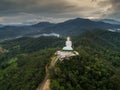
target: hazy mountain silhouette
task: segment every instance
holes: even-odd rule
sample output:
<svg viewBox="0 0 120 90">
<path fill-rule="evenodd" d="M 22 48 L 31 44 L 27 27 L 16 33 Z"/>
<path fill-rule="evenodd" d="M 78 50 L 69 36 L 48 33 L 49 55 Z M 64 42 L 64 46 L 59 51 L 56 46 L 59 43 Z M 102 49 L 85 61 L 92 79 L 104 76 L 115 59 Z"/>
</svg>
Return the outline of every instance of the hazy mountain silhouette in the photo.
<svg viewBox="0 0 120 90">
<path fill-rule="evenodd" d="M 29 26 L 6 26 L 2 28 L 0 28 L 0 39 L 4 39 L 13 38 L 29 35 L 36 35 L 46 33 L 56 33 L 62 35 L 76 35 L 86 31 L 91 30 L 98 29 L 98 30 L 102 29 L 109 30 L 107 29 L 111 29 L 115 30 L 120 28 L 120 26 L 119 25 L 111 24 L 100 21 L 94 21 L 87 19 L 79 18 L 75 18 L 77 19 L 72 19 L 64 22 L 55 24 L 53 23 L 45 22 L 41 22 L 37 24 Z"/>
</svg>

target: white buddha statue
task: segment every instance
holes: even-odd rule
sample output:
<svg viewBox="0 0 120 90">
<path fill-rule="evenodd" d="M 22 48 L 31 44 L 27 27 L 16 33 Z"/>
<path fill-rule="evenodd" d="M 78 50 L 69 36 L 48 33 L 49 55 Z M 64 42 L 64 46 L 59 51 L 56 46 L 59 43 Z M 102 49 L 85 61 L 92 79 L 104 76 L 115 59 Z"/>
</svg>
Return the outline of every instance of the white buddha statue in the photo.
<svg viewBox="0 0 120 90">
<path fill-rule="evenodd" d="M 70 41 L 70 37 L 67 37 L 66 46 L 62 48 L 64 49 L 62 50 L 73 50 L 72 46 L 72 42 Z"/>
</svg>

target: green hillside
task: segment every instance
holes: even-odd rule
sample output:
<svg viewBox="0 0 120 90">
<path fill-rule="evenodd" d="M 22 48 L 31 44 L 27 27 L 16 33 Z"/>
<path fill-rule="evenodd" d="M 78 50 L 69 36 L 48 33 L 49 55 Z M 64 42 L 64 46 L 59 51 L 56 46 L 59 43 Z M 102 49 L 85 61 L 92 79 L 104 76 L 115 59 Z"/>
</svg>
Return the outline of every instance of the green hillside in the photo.
<svg viewBox="0 0 120 90">
<path fill-rule="evenodd" d="M 6 41 L 2 43 L 1 44 L 2 47 L 7 49 L 10 52 L 6 53 L 0 54 L 0 90 L 35 90 L 40 82 L 44 79 L 45 73 L 45 67 L 50 61 L 50 59 L 53 54 L 56 50 L 56 49 L 51 47 L 56 46 L 56 48 L 57 48 L 58 40 L 60 44 L 62 39 L 59 39 L 55 37 L 41 37 L 39 38 L 23 38 L 15 40 L 7 41 Z"/>
<path fill-rule="evenodd" d="M 119 86 L 120 80 L 120 33 L 112 32 L 101 30 L 95 30 L 93 31 L 89 31 L 78 36 L 76 36 L 72 37 L 73 44 L 76 51 L 78 51 L 80 55 L 69 60 L 65 60 L 61 62 L 59 60 L 55 66 L 55 67 L 51 73 L 51 86 L 50 86 L 52 90 L 119 90 L 120 88 L 120 84 Z M 45 75 L 45 66 L 50 63 L 50 59 L 54 54 L 55 51 L 60 49 L 64 46 L 65 38 L 47 37 L 33 38 L 29 38 L 26 37 L 18 39 L 15 40 L 7 41 L 0 43 L 0 46 L 5 49 L 9 51 L 8 52 L 0 54 L 0 90 L 35 90 L 40 83 L 44 79 Z"/>
<path fill-rule="evenodd" d="M 51 89 L 54 90 L 119 90 L 120 88 L 120 47 L 120 35 L 119 33 L 115 33 L 104 31 L 92 31 L 85 33 L 86 34 L 74 38 L 74 44 L 76 48 L 77 46 L 76 50 L 79 52 L 80 56 L 76 57 L 73 58 L 69 60 L 59 61 L 51 74 Z"/>
</svg>

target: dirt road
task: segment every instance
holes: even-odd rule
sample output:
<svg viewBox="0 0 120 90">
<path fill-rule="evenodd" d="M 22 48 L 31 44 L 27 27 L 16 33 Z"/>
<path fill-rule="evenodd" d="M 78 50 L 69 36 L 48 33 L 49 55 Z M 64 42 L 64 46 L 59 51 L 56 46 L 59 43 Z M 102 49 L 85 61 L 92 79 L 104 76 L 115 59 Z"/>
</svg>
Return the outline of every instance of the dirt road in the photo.
<svg viewBox="0 0 120 90">
<path fill-rule="evenodd" d="M 50 78 L 49 80 L 50 74 L 49 73 L 52 68 L 54 68 L 54 67 L 56 63 L 59 58 L 59 56 L 54 56 L 56 57 L 52 57 L 52 59 L 50 65 L 45 67 L 46 69 L 46 75 L 42 83 L 41 82 L 36 90 L 50 90 Z"/>
</svg>

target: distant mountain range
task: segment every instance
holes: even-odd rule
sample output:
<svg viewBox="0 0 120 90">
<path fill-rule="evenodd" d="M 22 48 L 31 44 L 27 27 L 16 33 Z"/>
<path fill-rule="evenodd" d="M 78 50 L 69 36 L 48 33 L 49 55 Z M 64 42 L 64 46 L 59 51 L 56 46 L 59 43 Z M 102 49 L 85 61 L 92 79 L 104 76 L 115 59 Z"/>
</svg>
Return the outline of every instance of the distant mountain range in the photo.
<svg viewBox="0 0 120 90">
<path fill-rule="evenodd" d="M 35 36 L 39 31 L 40 33 L 42 29 L 43 31 L 43 29 L 51 26 L 55 24 L 53 24 L 48 22 L 42 22 L 34 25 L 28 26 L 6 26 L 2 28 L 0 28 L 0 38 L 1 40 L 6 39 L 4 40 L 8 39 L 12 39 L 17 38 L 24 36 L 27 36 L 27 34 L 33 34 L 34 32 Z"/>
<path fill-rule="evenodd" d="M 109 30 L 107 29 L 112 29 L 116 30 L 116 29 L 120 28 L 120 25 L 117 25 L 105 23 L 101 21 L 96 21 L 98 22 L 87 19 L 77 18 L 75 19 L 70 20 L 60 23 L 59 23 L 51 27 L 48 27 L 42 30 L 42 32 L 48 33 L 52 33 L 52 32 L 61 34 L 62 35 L 75 35 L 85 31 L 97 29 L 104 29 Z"/>
<path fill-rule="evenodd" d="M 99 20 L 93 20 L 96 21 L 101 21 L 106 23 L 113 24 L 120 25 L 120 21 L 118 21 L 111 19 L 99 19 L 101 20 L 97 19 Z"/>
<path fill-rule="evenodd" d="M 54 33 L 59 34 L 63 36 L 68 35 L 76 35 L 89 30 L 95 30 L 95 29 L 99 30 L 103 29 L 108 30 L 118 30 L 120 29 L 120 25 L 116 24 L 116 23 L 114 24 L 105 22 L 105 20 L 99 20 L 95 21 L 87 19 L 79 18 L 75 18 L 77 19 L 72 19 L 64 22 L 55 24 L 53 23 L 45 22 L 41 22 L 33 25 L 25 26 L 5 26 L 0 28 L 0 40 L 6 39 L 10 39 L 17 38 L 25 36 L 36 36 L 36 35 L 38 36 L 44 34 L 49 34 Z"/>
<path fill-rule="evenodd" d="M 0 28 L 4 27 L 4 25 L 0 24 Z"/>
</svg>

